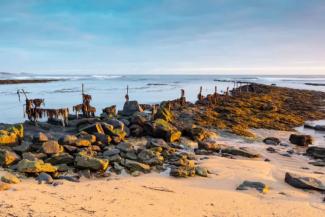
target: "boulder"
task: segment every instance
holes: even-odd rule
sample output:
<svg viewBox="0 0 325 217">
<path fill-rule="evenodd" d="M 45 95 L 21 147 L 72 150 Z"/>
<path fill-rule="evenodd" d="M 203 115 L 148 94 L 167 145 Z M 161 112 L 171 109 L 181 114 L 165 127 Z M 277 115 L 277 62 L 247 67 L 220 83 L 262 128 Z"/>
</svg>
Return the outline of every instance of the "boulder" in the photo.
<svg viewBox="0 0 325 217">
<path fill-rule="evenodd" d="M 81 132 L 82 131 L 90 134 L 97 133 L 104 134 L 104 131 L 102 127 L 101 123 L 95 123 L 84 127 L 82 127 L 78 130 Z"/>
<path fill-rule="evenodd" d="M 108 123 L 108 126 L 113 126 L 113 129 L 117 129 L 124 130 L 125 125 L 124 124 L 123 122 L 117 119 L 108 119 L 107 121 L 106 119 L 106 124 L 104 123 L 101 124 L 107 126 Z M 104 126 L 103 127 L 104 129 Z"/>
<path fill-rule="evenodd" d="M 142 113 L 135 113 L 131 118 L 131 124 L 139 125 L 139 126 L 143 127 L 149 120 L 150 119 L 146 116 L 145 112 L 144 114 Z"/>
<path fill-rule="evenodd" d="M 48 141 L 43 143 L 42 146 L 42 151 L 46 154 L 55 154 L 63 152 L 64 150 L 63 146 L 62 146 L 55 140 L 50 140 Z"/>
<path fill-rule="evenodd" d="M 166 121 L 162 119 L 157 119 L 154 121 L 153 128 L 153 136 L 157 138 L 161 138 L 168 142 L 174 142 L 179 140 L 181 136 L 181 132 L 179 131 L 172 125 Z"/>
<path fill-rule="evenodd" d="M 313 147 L 308 147 L 306 151 L 306 153 L 307 155 L 312 157 L 316 159 L 324 159 L 325 161 L 325 147 L 311 146 Z"/>
<path fill-rule="evenodd" d="M 125 103 L 123 107 L 123 110 L 118 112 L 120 113 L 118 114 L 125 116 L 130 116 L 137 112 L 143 112 L 143 109 L 142 109 L 137 101 L 129 101 L 125 102 Z"/>
<path fill-rule="evenodd" d="M 21 182 L 21 180 L 16 176 L 10 173 L 7 174 L 1 177 L 1 181 L 5 183 L 12 184 L 17 184 Z"/>
<path fill-rule="evenodd" d="M 205 168 L 199 166 L 195 168 L 195 174 L 199 176 L 206 177 L 208 176 L 208 170 Z"/>
<path fill-rule="evenodd" d="M 206 130 L 204 128 L 200 127 L 188 127 L 190 128 L 185 128 L 182 132 L 183 135 L 186 136 L 195 141 L 203 141 L 206 137 Z"/>
<path fill-rule="evenodd" d="M 17 144 L 20 142 L 24 135 L 24 130 L 23 125 L 19 124 L 21 125 L 14 125 L 5 129 L 1 130 L 0 131 L 0 146 L 3 145 L 12 145 Z"/>
<path fill-rule="evenodd" d="M 103 112 L 103 113 L 107 114 L 108 117 L 112 117 L 116 116 L 117 112 L 116 107 L 116 105 L 112 105 L 114 106 L 107 107 L 102 110 Z"/>
<path fill-rule="evenodd" d="M 120 149 L 113 148 L 115 149 L 112 149 L 104 151 L 103 156 L 108 157 L 110 157 L 114 155 L 118 155 L 120 153 Z"/>
<path fill-rule="evenodd" d="M 13 147 L 12 150 L 18 153 L 22 153 L 27 152 L 31 150 L 32 143 L 28 141 L 22 141 L 22 144 L 18 146 Z"/>
<path fill-rule="evenodd" d="M 0 149 L 0 166 L 4 166 L 6 167 L 15 163 L 20 160 L 20 157 L 14 152 L 13 152 L 6 150 Z"/>
<path fill-rule="evenodd" d="M 138 155 L 138 159 L 143 163 L 147 164 L 151 166 L 158 165 L 162 165 L 164 160 L 164 159 L 160 154 L 159 152 L 155 152 L 151 150 L 145 149 L 143 149 Z"/>
<path fill-rule="evenodd" d="M 156 138 L 151 138 L 148 142 L 147 147 L 149 148 L 153 148 L 160 147 L 164 149 L 166 149 L 170 148 L 168 144 L 162 139 Z"/>
<path fill-rule="evenodd" d="M 139 125 L 137 124 L 132 124 L 129 129 L 130 129 L 130 134 L 135 137 L 139 137 L 143 136 L 144 132 L 143 128 Z"/>
<path fill-rule="evenodd" d="M 296 174 L 291 173 L 287 172 L 285 175 L 285 182 L 292 186 L 296 188 L 312 190 L 321 191 L 325 191 L 325 187 L 323 183 L 319 180 L 315 178 L 309 177 L 303 177 Z"/>
<path fill-rule="evenodd" d="M 89 147 L 91 144 L 92 143 L 88 140 L 84 139 L 77 139 L 75 143 L 73 144 L 77 147 Z"/>
<path fill-rule="evenodd" d="M 130 143 L 126 142 L 121 142 L 123 143 L 119 143 L 116 147 L 118 149 L 123 152 L 126 152 L 134 150 L 134 146 Z"/>
<path fill-rule="evenodd" d="M 75 144 L 78 139 L 75 135 L 65 135 L 65 136 L 59 139 L 59 143 L 62 145 L 71 145 Z"/>
<path fill-rule="evenodd" d="M 181 177 L 185 178 L 187 177 L 191 177 L 195 176 L 195 168 L 191 168 L 182 166 L 178 167 L 175 167 L 171 168 L 170 175 L 170 176 L 177 177 Z"/>
<path fill-rule="evenodd" d="M 174 119 L 174 115 L 173 114 L 168 107 L 166 103 L 162 103 L 160 106 L 160 107 L 154 117 L 156 119 L 162 119 L 168 122 L 172 121 Z"/>
<path fill-rule="evenodd" d="M 5 191 L 11 189 L 11 185 L 7 183 L 0 182 L 0 191 Z"/>
<path fill-rule="evenodd" d="M 135 161 L 127 159 L 125 159 L 125 160 L 121 162 L 126 168 L 130 170 L 130 172 L 136 171 L 140 171 L 144 173 L 146 173 L 150 172 L 151 169 L 149 165 L 147 164 L 142 163 Z"/>
<path fill-rule="evenodd" d="M 38 143 L 43 143 L 48 141 L 49 140 L 46 134 L 41 132 L 36 133 L 33 137 L 33 142 Z"/>
<path fill-rule="evenodd" d="M 242 191 L 243 190 L 250 190 L 248 189 L 253 188 L 255 189 L 261 193 L 267 193 L 269 191 L 269 187 L 265 185 L 265 184 L 261 182 L 249 181 L 245 181 L 237 187 L 236 190 Z"/>
<path fill-rule="evenodd" d="M 94 135 L 98 135 L 100 134 L 98 133 L 89 134 L 87 133 L 81 133 L 79 137 L 79 139 L 87 140 L 92 144 L 96 142 L 96 136 Z M 105 134 L 101 134 L 99 135 L 104 135 Z"/>
<path fill-rule="evenodd" d="M 43 159 L 47 157 L 47 155 L 43 153 L 37 153 L 27 152 L 22 154 L 23 159 L 32 160 L 30 161 L 35 161 L 39 159 Z"/>
<path fill-rule="evenodd" d="M 96 138 L 96 142 L 99 143 L 104 144 L 102 145 L 107 145 L 111 143 L 112 139 L 110 136 L 103 134 L 95 134 Z"/>
<path fill-rule="evenodd" d="M 94 170 L 95 171 L 105 171 L 108 167 L 109 162 L 108 161 L 107 159 L 101 159 L 89 156 L 82 154 L 78 154 L 76 158 L 75 159 L 75 165 L 77 168 Z"/>
<path fill-rule="evenodd" d="M 32 161 L 26 159 L 22 159 L 17 165 L 17 169 L 19 172 L 28 173 L 39 173 L 43 172 L 48 173 L 53 173 L 57 171 L 57 167 L 53 166 L 52 165 L 48 163 L 44 163 L 42 160 L 38 160 Z"/>
<path fill-rule="evenodd" d="M 291 134 L 289 139 L 291 143 L 299 146 L 307 146 L 312 144 L 313 142 L 313 140 L 311 136 L 309 135 L 305 135 Z"/>
<path fill-rule="evenodd" d="M 207 150 L 209 151 L 218 152 L 222 149 L 222 145 L 217 143 L 216 141 L 203 141 L 198 143 L 198 148 L 201 149 Z"/>
<path fill-rule="evenodd" d="M 42 183 L 48 184 L 52 184 L 53 182 L 53 178 L 48 174 L 43 172 L 39 174 L 36 178 L 36 180 L 37 180 L 39 184 L 44 184 Z"/>
<path fill-rule="evenodd" d="M 279 145 L 281 143 L 280 139 L 279 139 L 275 137 L 268 137 L 264 139 L 263 142 L 268 145 Z"/>
<path fill-rule="evenodd" d="M 74 159 L 70 154 L 66 153 L 58 153 L 53 155 L 44 162 L 49 163 L 53 165 L 64 164 L 72 164 L 74 160 Z"/>
</svg>

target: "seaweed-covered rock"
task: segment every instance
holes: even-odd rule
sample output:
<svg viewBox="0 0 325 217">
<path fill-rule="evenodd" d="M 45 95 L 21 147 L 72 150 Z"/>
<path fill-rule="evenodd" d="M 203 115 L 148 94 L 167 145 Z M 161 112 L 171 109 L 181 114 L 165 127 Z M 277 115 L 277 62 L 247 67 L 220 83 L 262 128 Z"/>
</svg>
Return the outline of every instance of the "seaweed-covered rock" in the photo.
<svg viewBox="0 0 325 217">
<path fill-rule="evenodd" d="M 62 146 L 55 140 L 50 140 L 48 141 L 43 143 L 42 146 L 42 151 L 46 154 L 55 154 L 63 152 L 64 150 L 63 146 Z"/>
<path fill-rule="evenodd" d="M 313 140 L 311 136 L 309 135 L 305 135 L 291 134 L 289 139 L 291 143 L 299 146 L 307 146 L 312 144 L 313 142 Z"/>
<path fill-rule="evenodd" d="M 0 149 L 0 166 L 5 166 L 5 167 L 13 164 L 20 160 L 20 157 L 14 152 L 13 152 L 6 150 Z"/>
<path fill-rule="evenodd" d="M 285 175 L 285 182 L 294 187 L 302 189 L 316 190 L 319 191 L 325 191 L 325 186 L 320 180 L 310 177 L 303 177 L 296 174 L 291 173 L 287 172 Z"/>
<path fill-rule="evenodd" d="M 48 163 L 44 163 L 42 160 L 38 160 L 32 161 L 26 159 L 22 159 L 17 165 L 17 169 L 19 172 L 28 173 L 39 173 L 43 172 L 48 173 L 53 173 L 57 171 L 57 167 L 54 166 Z"/>
<path fill-rule="evenodd" d="M 75 159 L 75 165 L 77 168 L 94 170 L 95 171 L 105 171 L 108 167 L 109 162 L 108 161 L 107 159 L 101 159 L 89 156 L 82 154 L 78 154 Z"/>
</svg>

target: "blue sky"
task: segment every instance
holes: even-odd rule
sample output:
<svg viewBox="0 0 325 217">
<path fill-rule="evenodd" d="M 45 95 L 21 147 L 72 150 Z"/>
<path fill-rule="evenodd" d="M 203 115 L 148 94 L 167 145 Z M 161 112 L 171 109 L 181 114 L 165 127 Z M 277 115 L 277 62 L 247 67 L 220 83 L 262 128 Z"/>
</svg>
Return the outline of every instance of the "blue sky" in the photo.
<svg viewBox="0 0 325 217">
<path fill-rule="evenodd" d="M 0 71 L 13 72 L 57 73 L 111 73 L 115 74 L 126 73 L 230 73 L 294 74 L 302 73 L 325 74 L 325 0 L 159 0 L 32 0 L 0 0 Z"/>
</svg>

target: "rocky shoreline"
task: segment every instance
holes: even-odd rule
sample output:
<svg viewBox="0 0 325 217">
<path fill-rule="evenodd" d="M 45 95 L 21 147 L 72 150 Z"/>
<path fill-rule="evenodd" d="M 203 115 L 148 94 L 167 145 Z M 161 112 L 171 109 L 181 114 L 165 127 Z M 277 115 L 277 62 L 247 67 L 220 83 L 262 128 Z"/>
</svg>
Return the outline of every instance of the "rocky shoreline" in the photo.
<svg viewBox="0 0 325 217">
<path fill-rule="evenodd" d="M 254 84 L 239 87 L 224 95 L 214 94 L 206 96 L 198 96 L 198 101 L 194 104 L 187 102 L 183 95 L 179 99 L 163 102 L 159 105 L 142 105 L 135 101 L 126 101 L 123 110 L 116 112 L 115 107 L 107 107 L 99 117 L 82 117 L 78 118 L 74 115 L 70 115 L 68 124 L 65 128 L 60 125 L 60 121 L 52 119 L 47 122 L 34 123 L 29 121 L 18 125 L 3 125 L 0 134 L 0 166 L 10 173 L 1 177 L 0 190 L 7 190 L 11 188 L 11 184 L 15 184 L 29 177 L 35 177 L 38 183 L 45 183 L 53 185 L 60 184 L 59 180 L 64 180 L 72 182 L 79 182 L 81 177 L 108 177 L 114 174 L 128 173 L 132 176 L 138 176 L 145 173 L 167 171 L 170 176 L 183 178 L 196 176 L 207 177 L 213 172 L 199 165 L 198 161 L 209 156 L 217 156 L 231 159 L 239 158 L 262 161 L 269 161 L 263 155 L 250 148 L 222 144 L 218 142 L 219 135 L 225 133 L 242 138 L 252 143 L 259 139 L 251 129 L 258 129 L 291 130 L 309 120 L 324 119 L 325 93 Z M 293 133 L 288 139 L 293 147 L 303 148 L 303 154 L 312 158 L 318 166 L 325 166 L 325 147 L 314 147 L 312 136 Z M 321 181 L 310 177 L 301 176 L 288 172 L 282 180 L 296 188 L 309 189 L 324 192 L 325 188 Z M 248 180 L 239 185 L 237 190 L 244 190 L 253 188 L 263 193 L 269 192 L 268 186 L 263 183 Z M 268 146 L 266 151 L 270 153 L 277 153 L 277 147 L 285 147 L 289 146 L 276 137 L 267 137 L 262 141 Z M 290 157 L 296 153 L 288 150 L 286 154 Z"/>
<path fill-rule="evenodd" d="M 16 84 L 20 84 L 37 83 L 46 83 L 59 81 L 63 81 L 65 79 L 6 79 L 4 80 L 0 80 L 0 85 L 5 85 Z"/>
</svg>

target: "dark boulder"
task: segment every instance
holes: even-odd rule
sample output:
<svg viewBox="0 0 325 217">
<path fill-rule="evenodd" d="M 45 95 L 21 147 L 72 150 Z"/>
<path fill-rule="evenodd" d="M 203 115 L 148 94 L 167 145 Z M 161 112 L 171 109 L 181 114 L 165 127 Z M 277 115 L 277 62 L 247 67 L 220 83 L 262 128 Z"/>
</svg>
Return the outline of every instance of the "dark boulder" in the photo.
<svg viewBox="0 0 325 217">
<path fill-rule="evenodd" d="M 280 139 L 279 139 L 275 137 L 267 137 L 269 138 L 265 138 L 263 141 L 265 144 L 270 145 L 279 145 L 281 143 Z"/>
<path fill-rule="evenodd" d="M 137 101 L 129 101 L 125 102 L 125 103 L 123 107 L 123 110 L 118 112 L 120 113 L 118 114 L 125 116 L 130 116 L 137 112 L 143 112 L 143 109 L 142 109 Z"/>
<path fill-rule="evenodd" d="M 312 157 L 316 159 L 324 159 L 325 161 L 325 147 L 311 146 L 313 147 L 308 147 L 308 150 L 307 148 L 306 153 L 307 155 Z"/>
<path fill-rule="evenodd" d="M 305 135 L 291 134 L 289 139 L 291 143 L 299 146 L 307 146 L 312 144 L 313 142 L 313 140 L 311 136 L 309 135 Z"/>
<path fill-rule="evenodd" d="M 302 177 L 298 175 L 290 173 L 287 172 L 285 175 L 285 182 L 292 186 L 297 188 L 304 189 L 320 191 L 325 191 L 325 187 L 322 183 L 322 182 L 317 179 L 310 177 Z"/>
<path fill-rule="evenodd" d="M 269 189 L 264 183 L 251 181 L 245 181 L 237 187 L 236 190 L 242 191 L 243 190 L 248 190 L 249 188 L 253 188 L 260 192 L 261 193 L 265 193 L 269 191 Z"/>
</svg>

